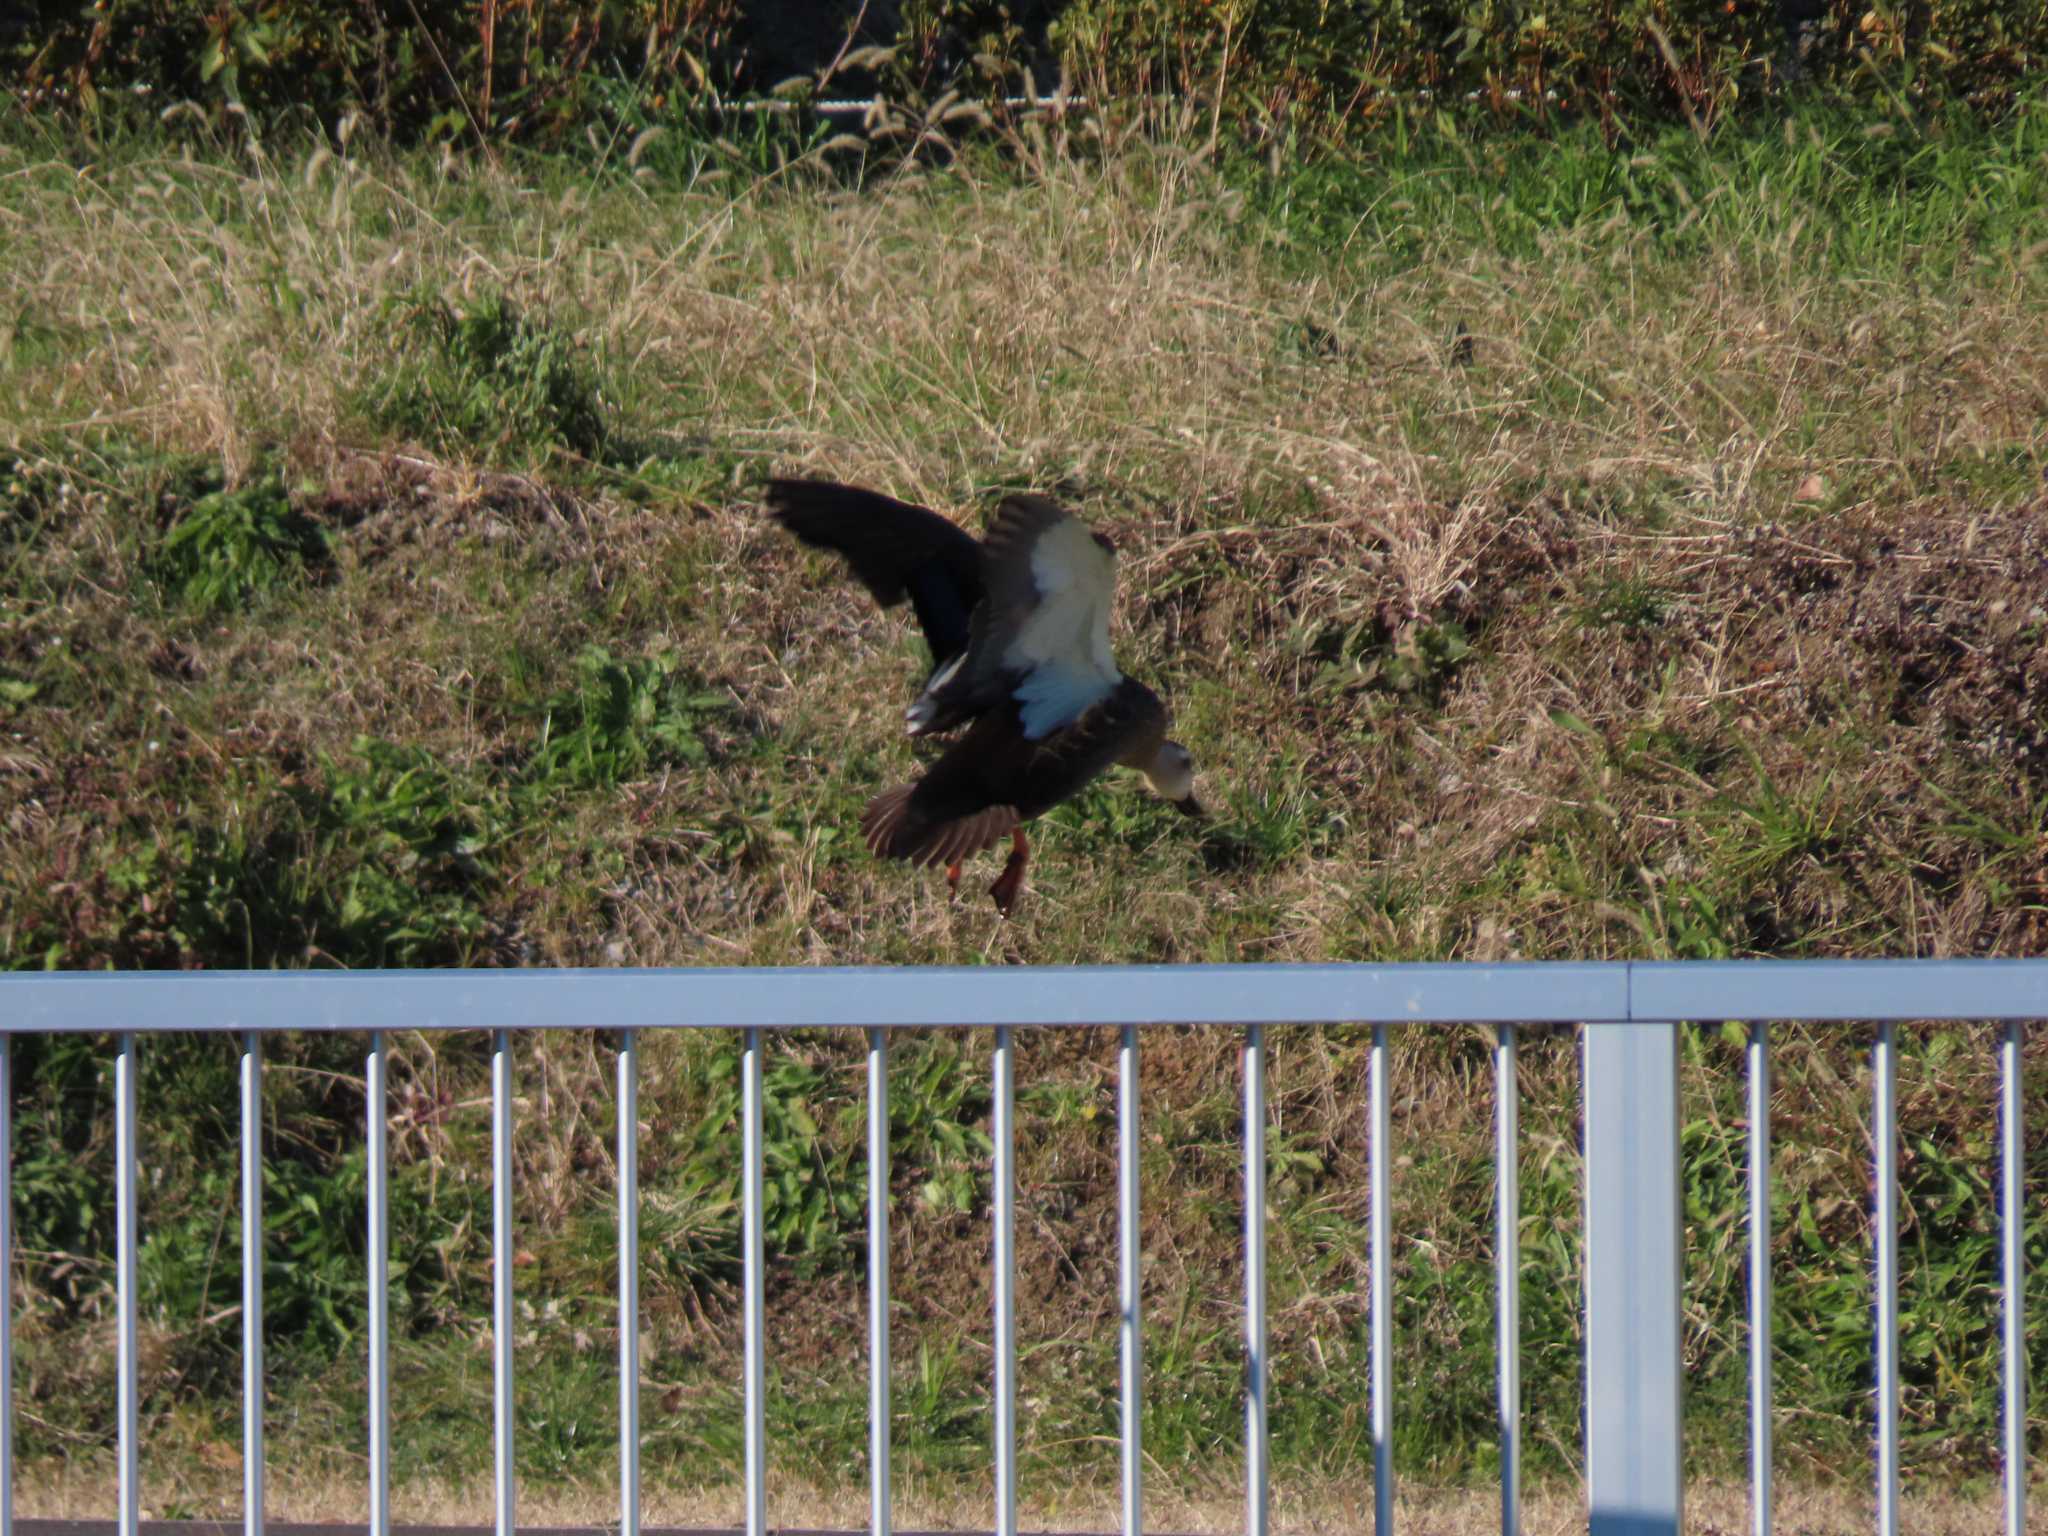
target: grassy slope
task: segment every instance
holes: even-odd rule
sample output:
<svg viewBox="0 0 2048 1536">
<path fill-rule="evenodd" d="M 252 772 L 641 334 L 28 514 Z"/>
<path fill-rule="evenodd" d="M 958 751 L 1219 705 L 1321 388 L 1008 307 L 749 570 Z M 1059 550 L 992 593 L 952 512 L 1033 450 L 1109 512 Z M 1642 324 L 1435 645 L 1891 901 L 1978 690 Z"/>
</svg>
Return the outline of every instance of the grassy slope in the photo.
<svg viewBox="0 0 2048 1536">
<path fill-rule="evenodd" d="M 2040 112 L 1996 125 L 1841 122 L 1818 110 L 1715 142 L 1408 143 L 1274 177 L 1166 136 L 883 177 L 859 191 L 643 146 L 637 165 L 488 167 L 14 145 L 0 164 L 0 438 L 23 445 L 0 500 L 0 948 L 12 964 L 745 963 L 2041 952 L 2048 929 L 2048 461 Z M 894 723 L 919 650 L 826 567 L 762 532 L 748 489 L 767 470 L 826 473 L 954 507 L 1024 484 L 1076 498 L 1125 551 L 1119 654 L 1169 691 L 1216 816 L 1199 831 L 1116 782 L 1047 817 L 1031 897 L 1012 925 L 858 849 L 858 805 L 913 763 Z M 1368 1454 L 1363 1336 L 1363 1042 L 1334 1030 L 1276 1046 L 1276 1432 L 1292 1485 L 1338 1509 Z M 1110 1485 L 1111 1041 L 1079 1037 L 1027 1047 L 1026 1478 L 1047 1511 Z M 1489 1151 L 1483 1041 L 1448 1034 L 1401 1041 L 1402 1466 L 1422 1482 L 1484 1476 L 1490 1453 Z M 1147 1061 L 1155 1453 L 1161 1482 L 1199 1501 L 1235 1482 L 1235 1062 L 1228 1042 L 1164 1037 Z M 523 1064 L 527 1475 L 572 1493 L 609 1477 L 607 1050 L 588 1039 L 540 1042 Z M 723 1485 L 736 1463 L 726 1048 L 666 1040 L 648 1045 L 650 1467 L 673 1489 Z M 984 1479 L 977 1087 L 945 1040 L 905 1045 L 898 1115 L 904 1480 L 936 1510 Z M 1781 1057 L 1781 1391 L 1786 1466 L 1807 1476 L 1862 1467 L 1863 1064 L 1844 1031 L 1792 1037 Z M 484 1464 L 482 1123 L 472 1042 L 407 1042 L 398 1129 L 407 1296 L 399 1401 L 408 1477 L 473 1478 Z M 226 1056 L 156 1047 L 157 1090 L 184 1098 L 154 1134 L 152 1486 L 179 1509 L 210 1509 L 233 1478 Z M 778 1453 L 799 1483 L 858 1475 L 861 1379 L 837 1348 L 858 1320 L 853 1042 L 792 1041 L 779 1076 Z M 1911 1035 L 1904 1084 L 1916 1250 L 1913 1472 L 1987 1464 L 1989 1054 L 1978 1036 Z M 276 1061 L 280 1461 L 304 1479 L 352 1479 L 356 1057 L 310 1041 Z M 106 1217 L 86 1200 L 106 1140 L 89 1053 L 25 1052 L 24 1237 L 41 1306 L 22 1325 L 34 1452 L 88 1458 L 103 1441 Z M 1695 1444 L 1702 1469 L 1735 1467 L 1740 1438 L 1737 1052 L 1705 1033 L 1688 1059 Z M 1556 1040 L 1532 1043 L 1524 1075 L 1528 1383 L 1537 1471 L 1575 1461 L 1573 1066 Z M 2029 1065 L 2032 1125 L 2048 1124 L 2048 1056 Z"/>
</svg>

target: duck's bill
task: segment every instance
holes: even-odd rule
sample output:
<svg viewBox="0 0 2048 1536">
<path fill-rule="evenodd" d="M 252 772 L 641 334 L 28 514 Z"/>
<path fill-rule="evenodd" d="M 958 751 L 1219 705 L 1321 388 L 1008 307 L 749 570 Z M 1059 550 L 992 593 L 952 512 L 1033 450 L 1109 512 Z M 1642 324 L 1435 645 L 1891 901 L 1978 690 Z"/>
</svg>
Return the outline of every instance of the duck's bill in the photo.
<svg viewBox="0 0 2048 1536">
<path fill-rule="evenodd" d="M 1180 800 L 1171 802 L 1180 813 L 1186 816 L 1199 818 L 1206 816 L 1206 810 L 1194 796 L 1190 795 Z"/>
</svg>

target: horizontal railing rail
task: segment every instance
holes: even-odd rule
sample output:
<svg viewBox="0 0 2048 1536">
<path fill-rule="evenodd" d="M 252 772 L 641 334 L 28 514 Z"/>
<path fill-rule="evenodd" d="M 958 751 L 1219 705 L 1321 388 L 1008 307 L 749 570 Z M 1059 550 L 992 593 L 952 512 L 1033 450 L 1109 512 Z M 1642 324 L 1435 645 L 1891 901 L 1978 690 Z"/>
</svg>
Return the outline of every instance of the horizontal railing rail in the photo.
<svg viewBox="0 0 2048 1536">
<path fill-rule="evenodd" d="M 597 969 L 322 972 L 28 973 L 0 976 L 0 1031 L 21 1032 L 319 1031 L 699 1027 L 831 1027 L 1432 1022 L 1447 1023 L 1929 1019 L 1988 1020 L 2048 1018 L 2048 960 L 1531 962 L 1499 964 L 1263 964 L 1035 967 Z"/>
<path fill-rule="evenodd" d="M 1873 1254 L 1877 1527 L 1886 1536 L 1899 1528 L 1898 1020 L 1998 1022 L 2003 1493 L 2007 1536 L 2025 1530 L 2026 1442 L 2021 1045 L 2026 1021 L 2048 1018 L 2048 960 L 1953 960 L 823 969 L 43 974 L 0 975 L 0 1254 L 11 1255 L 12 1038 L 63 1031 L 115 1035 L 118 1528 L 132 1536 L 140 1524 L 136 1167 L 138 1034 L 208 1031 L 239 1037 L 243 1219 L 244 1525 L 250 1536 L 264 1530 L 261 1090 L 263 1035 L 288 1030 L 366 1034 L 369 1532 L 390 1536 L 388 1030 L 487 1030 L 491 1033 L 494 1502 L 499 1533 L 514 1532 L 513 1253 L 514 1037 L 519 1031 L 594 1027 L 617 1031 L 620 1532 L 640 1536 L 638 1031 L 673 1027 L 741 1030 L 745 1531 L 763 1536 L 768 1527 L 762 1074 L 765 1036 L 777 1028 L 862 1027 L 868 1044 L 870 1529 L 890 1533 L 888 1034 L 898 1027 L 994 1027 L 991 1206 L 995 1533 L 1017 1532 L 1014 1030 L 1072 1025 L 1118 1025 L 1119 1373 L 1123 1531 L 1143 1531 L 1138 1065 L 1143 1025 L 1243 1027 L 1246 1532 L 1266 1536 L 1270 1511 L 1266 1308 L 1266 1026 L 1290 1024 L 1370 1024 L 1368 1095 L 1371 1401 L 1376 1536 L 1394 1529 L 1390 1030 L 1398 1024 L 1494 1024 L 1498 1390 L 1502 1531 L 1519 1531 L 1521 1442 L 1517 1037 L 1523 1023 L 1582 1025 L 1584 1063 L 1586 1471 L 1594 1536 L 1675 1536 L 1682 1526 L 1678 1021 L 1747 1022 L 1751 1529 L 1771 1530 L 1770 1022 L 1783 1019 L 1872 1022 Z M 0 1312 L 0 1536 L 13 1536 L 12 1263 Z"/>
</svg>

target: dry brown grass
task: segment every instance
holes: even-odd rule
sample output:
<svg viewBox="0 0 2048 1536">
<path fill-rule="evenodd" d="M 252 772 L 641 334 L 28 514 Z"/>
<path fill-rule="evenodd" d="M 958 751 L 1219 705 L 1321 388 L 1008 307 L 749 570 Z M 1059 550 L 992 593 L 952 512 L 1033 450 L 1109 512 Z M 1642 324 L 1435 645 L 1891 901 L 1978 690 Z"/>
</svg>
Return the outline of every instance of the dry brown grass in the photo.
<svg viewBox="0 0 2048 1536">
<path fill-rule="evenodd" d="M 1326 1482 L 1304 1490 L 1276 1489 L 1269 1528 L 1286 1536 L 1323 1536 L 1368 1528 L 1375 1507 L 1369 1482 Z M 1858 1536 L 1870 1528 L 1874 1506 L 1870 1491 L 1842 1484 L 1788 1488 L 1780 1484 L 1774 1496 L 1775 1528 L 1791 1536 Z M 1394 1505 L 1398 1528 L 1422 1536 L 1458 1536 L 1499 1529 L 1498 1494 L 1466 1489 L 1416 1489 L 1403 1486 Z M 311 1482 L 272 1470 L 266 1484 L 266 1515 L 275 1522 L 348 1523 L 364 1519 L 360 1480 Z M 1901 1526 L 1921 1536 L 1996 1536 L 2005 1529 L 1999 1498 L 1930 1490 L 1901 1498 Z M 18 1516 L 41 1519 L 106 1519 L 114 1512 L 114 1493 L 105 1478 L 79 1478 L 61 1470 L 54 1476 L 34 1475 L 15 1492 Z M 865 1530 L 869 1507 L 857 1489 L 826 1491 L 774 1481 L 769 1516 L 777 1529 Z M 453 1487 L 413 1484 L 394 1495 L 393 1519 L 403 1524 L 486 1526 L 493 1520 L 490 1486 Z M 1028 1490 L 1019 1511 L 1020 1529 L 1045 1531 L 1115 1531 L 1122 1514 L 1113 1492 L 1090 1489 L 1050 1498 Z M 988 1529 L 988 1504 L 916 1482 L 896 1490 L 894 1514 L 897 1529 L 969 1532 Z M 616 1488 L 551 1488 L 518 1493 L 518 1518 L 529 1526 L 604 1526 L 617 1519 Z M 645 1525 L 729 1530 L 744 1522 L 735 1493 L 657 1488 L 647 1489 L 641 1507 Z M 1184 1536 L 1228 1536 L 1243 1529 L 1243 1504 L 1222 1499 L 1192 1500 L 1168 1491 L 1165 1497 L 1148 1494 L 1144 1512 L 1148 1528 Z M 1697 1536 L 1738 1536 L 1749 1529 L 1749 1491 L 1745 1485 L 1708 1481 L 1687 1488 L 1685 1526 Z M 1521 1504 L 1521 1528 L 1532 1536 L 1571 1536 L 1586 1529 L 1585 1493 L 1572 1485 L 1529 1489 Z M 241 1508 L 238 1462 L 185 1482 L 180 1508 L 208 1512 L 184 1518 L 232 1518 Z M 2038 1503 L 2048 1483 L 2037 1483 L 2029 1498 Z M 143 1518 L 159 1517 L 145 1494 Z"/>
</svg>

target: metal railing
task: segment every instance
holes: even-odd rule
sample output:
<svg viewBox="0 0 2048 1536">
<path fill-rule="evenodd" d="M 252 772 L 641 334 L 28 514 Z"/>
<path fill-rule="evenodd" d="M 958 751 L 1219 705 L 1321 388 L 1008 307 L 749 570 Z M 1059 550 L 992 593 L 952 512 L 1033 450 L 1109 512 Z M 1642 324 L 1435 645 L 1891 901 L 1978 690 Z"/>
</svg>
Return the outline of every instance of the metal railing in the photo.
<svg viewBox="0 0 2048 1536">
<path fill-rule="evenodd" d="M 84 1031 L 115 1035 L 119 1527 L 130 1536 L 139 1524 L 136 1168 L 137 1032 L 237 1032 L 241 1038 L 245 1525 L 250 1536 L 264 1529 L 261 1036 L 278 1031 L 367 1031 L 369 1533 L 391 1532 L 386 1029 L 492 1032 L 495 1518 L 501 1536 L 513 1533 L 513 1033 L 594 1026 L 618 1030 L 620 1532 L 639 1533 L 637 1031 L 712 1027 L 742 1030 L 745 1526 L 749 1536 L 768 1530 L 763 1230 L 763 1038 L 775 1027 L 853 1026 L 867 1031 L 871 1530 L 891 1531 L 887 1077 L 889 1028 L 993 1026 L 993 1306 L 996 1533 L 1017 1531 L 1013 1029 L 1085 1024 L 1118 1026 L 1119 1351 L 1123 1528 L 1142 1531 L 1142 1336 L 1139 1299 L 1138 1030 L 1149 1023 L 1243 1026 L 1247 1534 L 1266 1536 L 1269 1506 L 1265 1260 L 1266 1024 L 1369 1023 L 1371 1393 L 1376 1534 L 1394 1527 L 1389 1026 L 1397 1024 L 1496 1024 L 1497 1304 L 1502 1531 L 1519 1530 L 1521 1450 L 1516 1025 L 1552 1021 L 1584 1025 L 1587 1490 L 1594 1536 L 1675 1536 L 1682 1527 L 1678 1020 L 1747 1021 L 1750 1422 L 1753 1531 L 1771 1530 L 1769 1020 L 1874 1020 L 1876 1519 L 1883 1536 L 1899 1528 L 1896 1020 L 1999 1021 L 2004 1515 L 2008 1536 L 2025 1530 L 2026 1457 L 2021 1056 L 2023 1021 L 2048 1017 L 2048 960 L 1425 965 L 22 975 L 0 977 L 0 1253 L 10 1254 L 12 1036 Z M 0 1307 L 0 1536 L 13 1532 L 12 1264 Z"/>
</svg>

